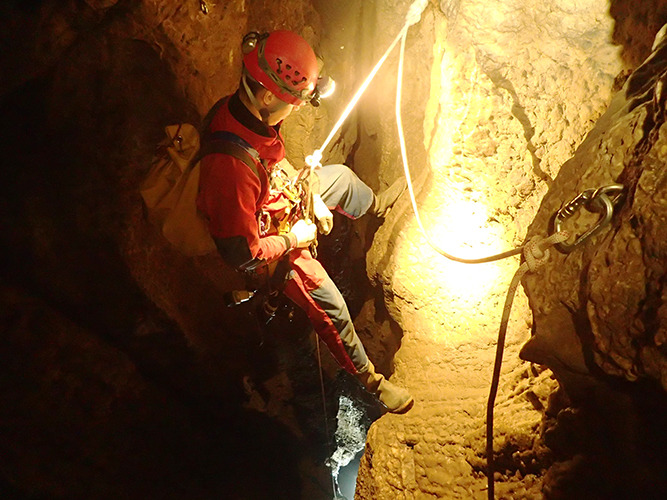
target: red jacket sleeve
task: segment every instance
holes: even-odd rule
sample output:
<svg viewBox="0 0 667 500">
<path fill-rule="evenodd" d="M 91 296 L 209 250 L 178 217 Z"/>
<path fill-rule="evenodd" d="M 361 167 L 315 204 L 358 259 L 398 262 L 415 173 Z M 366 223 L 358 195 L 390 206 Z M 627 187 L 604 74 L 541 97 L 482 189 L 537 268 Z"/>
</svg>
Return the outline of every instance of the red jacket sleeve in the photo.
<svg viewBox="0 0 667 500">
<path fill-rule="evenodd" d="M 274 260 L 286 253 L 296 243 L 294 237 L 270 236 L 260 238 L 257 218 L 257 214 L 262 202 L 262 183 L 268 183 L 268 177 L 263 168 L 259 167 L 260 179 L 244 162 L 225 154 L 211 154 L 204 157 L 201 162 L 198 202 L 198 208 L 209 220 L 209 229 L 223 258 L 234 267 L 238 267 L 255 258 L 269 261 Z"/>
</svg>

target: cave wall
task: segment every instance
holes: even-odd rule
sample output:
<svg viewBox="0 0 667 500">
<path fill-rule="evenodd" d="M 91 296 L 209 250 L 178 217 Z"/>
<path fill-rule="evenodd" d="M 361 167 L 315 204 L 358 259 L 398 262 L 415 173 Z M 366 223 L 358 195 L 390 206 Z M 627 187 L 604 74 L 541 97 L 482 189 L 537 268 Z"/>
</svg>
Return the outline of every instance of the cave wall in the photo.
<svg viewBox="0 0 667 500">
<path fill-rule="evenodd" d="M 559 467 L 560 482 L 569 485 L 560 490 L 554 473 L 547 477 L 546 486 L 562 495 L 571 494 L 573 478 L 583 479 L 598 485 L 598 494 L 619 498 L 636 495 L 645 498 L 658 498 L 667 485 L 665 470 L 665 434 L 660 423 L 667 409 L 667 359 L 664 348 L 665 313 L 663 284 L 665 280 L 664 220 L 666 216 L 664 139 L 665 104 L 661 89 L 666 75 L 666 49 L 664 28 L 655 39 L 652 54 L 633 72 L 606 112 L 571 159 L 564 164 L 553 188 L 545 197 L 530 229 L 531 236 L 543 230 L 563 199 L 571 198 L 587 186 L 604 186 L 616 182 L 624 186 L 624 196 L 616 203 L 614 223 L 579 250 L 566 255 L 556 254 L 542 272 L 524 280 L 535 319 L 533 336 L 521 351 L 522 358 L 549 366 L 555 373 L 565 394 L 571 399 L 582 445 L 570 445 Z M 564 228 L 581 235 L 597 220 L 583 207 Z M 567 413 L 556 419 L 554 434 L 573 427 Z"/>
<path fill-rule="evenodd" d="M 546 192 L 553 201 L 548 208 L 543 206 L 545 220 L 531 234 L 546 235 L 549 214 L 577 193 L 562 191 L 563 185 L 609 182 L 580 172 L 557 175 L 573 155 L 589 165 L 589 172 L 600 171 L 597 159 L 580 150 L 631 70 L 648 55 L 656 31 L 664 22 L 664 2 L 635 6 L 632 2 L 431 2 L 424 20 L 413 30 L 433 49 L 430 69 L 419 41 L 408 45 L 405 114 L 419 114 L 413 96 L 424 97 L 420 83 L 431 71 L 423 130 L 406 127 L 417 200 L 427 233 L 439 246 L 463 258 L 489 255 L 521 244 Z M 406 195 L 375 235 L 366 260 L 371 280 L 384 288 L 389 315 L 402 327 L 401 345 L 393 359 L 395 380 L 408 386 L 418 402 L 406 417 L 384 418 L 371 428 L 356 493 L 362 498 L 386 498 L 407 491 L 436 497 L 469 498 L 483 495 L 483 414 L 491 378 L 492 355 L 507 285 L 519 262 L 509 261 L 472 267 L 449 262 L 428 247 L 415 221 Z M 647 409 L 657 424 L 663 403 L 648 404 L 650 390 L 642 398 L 624 393 L 614 397 L 598 397 L 597 416 L 607 408 L 625 408 L 618 419 L 596 427 L 593 418 L 550 428 L 551 418 L 567 405 L 546 367 L 556 345 L 561 351 L 577 351 L 577 336 L 556 337 L 539 358 L 526 358 L 543 366 L 529 365 L 519 359 L 520 348 L 534 327 L 526 295 L 517 296 L 511 318 L 496 418 L 497 482 L 500 496 L 538 498 L 620 498 L 641 486 L 642 495 L 659 495 L 661 465 L 650 465 L 654 450 L 620 453 L 613 460 L 590 466 L 609 443 L 598 437 L 608 432 L 616 450 L 640 450 L 642 440 L 629 435 L 646 424 L 632 419 Z M 381 165 L 379 177 L 398 174 L 392 95 L 375 94 L 372 110 L 363 110 L 363 136 L 354 165 L 361 166 L 370 157 Z M 604 324 L 592 323 L 593 331 L 611 329 L 597 342 L 635 344 L 622 335 L 620 326 L 636 320 L 610 304 L 615 299 L 614 289 L 642 304 L 642 285 L 623 257 L 616 267 L 598 259 L 598 271 L 609 278 L 592 290 L 591 309 L 603 298 L 609 312 Z M 661 370 L 660 339 L 643 350 L 646 361 L 638 361 L 640 349 L 628 349 L 620 361 L 614 352 L 615 365 L 626 365 L 626 371 L 652 369 L 654 378 Z M 396 11 L 405 11 L 393 3 L 386 11 L 377 9 L 378 38 L 389 38 L 385 27 L 396 23 Z M 578 288 L 585 264 L 564 277 L 560 264 L 553 264 L 553 279 Z M 648 314 L 660 317 L 661 272 L 658 264 Z M 536 296 L 550 296 L 552 283 L 540 276 L 531 280 Z M 563 307 L 551 329 L 565 329 Z M 364 139 L 383 145 L 382 152 L 364 146 Z M 571 471 L 565 458 L 581 453 Z M 577 449 L 577 439 L 596 444 Z M 423 141 L 425 161 L 414 138 Z M 626 279 L 615 284 L 619 272 L 626 273 Z M 373 318 L 375 307 L 361 313 Z M 544 485 L 539 478 L 551 467 Z M 376 58 L 383 47 L 372 47 Z M 564 423 L 570 418 L 569 410 L 563 413 Z M 661 219 L 654 208 L 650 218 Z M 613 125 L 623 131 L 626 122 Z M 659 390 L 655 395 L 659 402 L 664 396 Z"/>
<path fill-rule="evenodd" d="M 610 36 L 614 25 L 604 1 L 571 4 L 535 2 L 460 2 L 431 2 L 405 55 L 413 68 L 406 70 L 404 116 L 412 116 L 415 109 L 425 109 L 417 127 L 405 126 L 410 142 L 410 165 L 421 216 L 429 236 L 446 251 L 465 258 L 483 257 L 520 244 L 544 194 L 563 163 L 570 157 L 611 100 L 614 79 L 623 66 Z M 384 288 L 386 308 L 404 331 L 400 348 L 394 358 L 394 378 L 410 387 L 418 403 L 405 417 L 381 419 L 370 432 L 358 489 L 362 498 L 387 497 L 404 490 L 453 499 L 483 494 L 483 414 L 491 376 L 495 340 L 505 294 L 518 260 L 473 266 L 449 262 L 427 245 L 414 219 L 407 195 L 376 234 L 367 258 L 369 277 Z M 496 420 L 498 454 L 503 481 L 499 491 L 508 496 L 539 496 L 539 477 L 549 458 L 538 438 L 543 409 L 554 383 L 547 374 L 520 362 L 516 353 L 530 334 L 531 318 L 525 295 L 517 298 L 510 323 L 503 383 Z M 400 175 L 391 91 L 371 112 L 364 114 L 364 127 L 375 142 L 383 144 L 383 156 L 394 155 L 384 171 Z M 386 31 L 401 8 L 378 9 L 378 31 Z M 361 146 L 355 159 L 358 166 L 365 148 Z"/>
<path fill-rule="evenodd" d="M 287 402 L 294 393 L 267 349 L 262 350 L 251 311 L 223 308 L 222 294 L 240 284 L 238 278 L 213 255 L 194 260 L 178 255 L 145 220 L 138 190 L 164 126 L 179 120 L 197 121 L 213 102 L 236 87 L 240 74 L 240 39 L 250 29 L 294 28 L 317 45 L 320 18 L 308 2 L 283 2 L 278 10 L 269 2 L 209 2 L 208 14 L 202 13 L 199 2 L 68 1 L 2 2 L 2 124 L 1 219 L 3 367 L 0 371 L 3 405 L 0 492 L 6 498 L 269 498 L 326 498 L 330 481 L 319 457 L 319 433 L 300 427 Z M 248 381 L 249 373 L 273 387 L 277 400 L 261 397 Z M 313 362 L 306 353 L 303 358 L 315 385 Z"/>
<path fill-rule="evenodd" d="M 249 29 L 296 29 L 312 43 L 338 84 L 337 97 L 317 109 L 304 109 L 285 123 L 289 159 L 297 165 L 321 144 L 354 91 L 400 29 L 410 0 L 374 0 L 340 5 L 319 0 L 206 2 L 206 15 L 199 1 L 38 0 L 3 3 L 0 85 L 4 148 L 0 203 L 2 274 L 2 395 L 16 404 L 2 407 L 1 492 L 12 497 L 125 497 L 329 498 L 330 485 L 323 462 L 319 386 L 307 328 L 292 324 L 263 350 L 249 310 L 221 308 L 223 293 L 241 284 L 214 254 L 193 259 L 178 255 L 145 220 L 137 190 L 165 124 L 185 118 L 195 122 L 218 97 L 235 89 L 240 73 L 240 39 Z M 618 174 L 635 183 L 634 205 L 623 205 L 625 223 L 592 250 L 560 260 L 542 275 L 525 280 L 530 299 L 519 295 L 512 316 L 497 412 L 498 492 L 511 498 L 592 498 L 622 492 L 621 481 L 635 486 L 659 480 L 649 460 L 662 460 L 659 440 L 646 454 L 639 451 L 652 434 L 634 435 L 646 415 L 661 415 L 663 393 L 653 386 L 600 383 L 599 378 L 664 379 L 661 228 L 662 98 L 654 79 L 636 77 L 634 116 L 618 103 L 604 114 L 628 75 L 649 55 L 655 33 L 666 20 L 664 1 L 598 0 L 571 2 L 432 0 L 407 40 L 402 110 L 414 186 L 426 230 L 444 247 L 463 256 L 487 255 L 544 232 L 550 213 L 588 181 L 606 181 Z M 371 427 L 358 481 L 357 498 L 429 497 L 456 498 L 484 497 L 483 415 L 502 300 L 517 259 L 472 268 L 447 262 L 424 243 L 404 195 L 385 221 L 335 222 L 344 231 L 328 264 L 347 263 L 337 281 L 348 297 L 360 335 L 378 367 L 414 393 L 418 404 L 405 416 L 385 415 Z M 402 175 L 394 114 L 396 51 L 325 154 L 325 162 L 346 162 L 378 192 Z M 568 333 L 566 362 L 574 363 L 575 383 L 563 394 L 574 368 L 524 350 L 522 362 L 518 350 L 542 322 L 542 313 L 564 297 L 569 309 L 558 314 L 557 331 Z M 630 474 L 605 456 L 606 434 L 620 436 L 612 449 L 632 448 Z M 581 388 L 590 388 L 598 407 L 584 411 L 572 407 Z M 607 408 L 622 415 L 596 428 L 596 420 Z M 607 290 L 619 291 L 627 310 L 609 304 Z M 612 266 L 606 263 L 625 246 L 633 250 Z M 325 353 L 325 370 L 333 379 L 336 368 Z M 619 478 L 609 483 L 602 471 L 607 465 Z M 543 282 L 553 283 L 554 295 L 544 295 Z M 554 277 L 565 269 L 568 280 Z"/>
</svg>

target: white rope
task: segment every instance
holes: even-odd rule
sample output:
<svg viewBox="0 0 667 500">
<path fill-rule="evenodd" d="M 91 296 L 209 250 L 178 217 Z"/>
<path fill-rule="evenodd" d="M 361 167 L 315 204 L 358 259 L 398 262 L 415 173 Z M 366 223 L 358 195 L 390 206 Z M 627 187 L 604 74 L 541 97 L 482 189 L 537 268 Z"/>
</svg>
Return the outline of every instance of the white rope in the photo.
<svg viewBox="0 0 667 500">
<path fill-rule="evenodd" d="M 398 67 L 397 87 L 396 98 L 396 118 L 399 140 L 405 176 L 415 218 L 422 233 L 428 244 L 437 252 L 449 259 L 458 262 L 472 264 L 490 262 L 498 260 L 515 255 L 520 254 L 523 247 L 515 249 L 492 256 L 476 259 L 465 259 L 454 256 L 450 254 L 441 248 L 430 238 L 423 225 L 420 217 L 413 188 L 408 162 L 407 153 L 402 122 L 401 106 L 402 96 L 402 81 L 406 38 L 407 30 L 402 32 L 400 52 Z"/>
<path fill-rule="evenodd" d="M 400 39 L 406 34 L 409 27 L 420 21 L 421 16 L 428 4 L 428 0 L 415 0 L 410 6 L 406 15 L 406 22 L 402 28 L 361 86 L 357 91 L 323 143 L 319 148 L 306 158 L 306 162 L 312 169 L 321 166 L 322 153 L 324 151 L 356 105 L 363 94 Z"/>
<path fill-rule="evenodd" d="M 306 158 L 306 162 L 311 168 L 321 166 L 322 151 L 324 151 L 356 105 L 359 100 L 397 43 L 407 30 L 407 23 L 402 29 L 357 91 L 345 109 L 320 148 L 311 155 Z"/>
</svg>

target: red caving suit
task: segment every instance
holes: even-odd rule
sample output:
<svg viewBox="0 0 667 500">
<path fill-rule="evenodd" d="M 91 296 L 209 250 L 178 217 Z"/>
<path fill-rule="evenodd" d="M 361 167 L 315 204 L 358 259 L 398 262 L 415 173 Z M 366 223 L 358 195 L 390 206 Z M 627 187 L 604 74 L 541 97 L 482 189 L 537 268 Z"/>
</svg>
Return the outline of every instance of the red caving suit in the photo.
<svg viewBox="0 0 667 500">
<path fill-rule="evenodd" d="M 363 345 L 358 337 L 343 297 L 320 263 L 313 257 L 308 249 L 295 249 L 296 240 L 293 234 L 261 236 L 257 214 L 276 202 L 269 188 L 269 175 L 276 164 L 284 158 L 286 149 L 278 126 L 270 127 L 260 121 L 243 104 L 237 94 L 233 94 L 221 105 L 211 122 L 208 132 L 228 131 L 243 139 L 255 149 L 265 164 L 265 168 L 258 167 L 258 176 L 243 162 L 231 155 L 216 153 L 205 156 L 201 161 L 200 186 L 197 202 L 198 209 L 208 220 L 211 234 L 223 259 L 236 268 L 255 259 L 265 259 L 268 263 L 279 259 L 288 252 L 291 270 L 283 292 L 306 312 L 316 332 L 326 344 L 341 367 L 354 375 L 369 363 Z M 321 168 L 327 175 L 320 175 L 322 197 L 327 206 L 353 217 L 363 215 L 372 204 L 372 191 L 349 169 L 341 164 Z"/>
</svg>

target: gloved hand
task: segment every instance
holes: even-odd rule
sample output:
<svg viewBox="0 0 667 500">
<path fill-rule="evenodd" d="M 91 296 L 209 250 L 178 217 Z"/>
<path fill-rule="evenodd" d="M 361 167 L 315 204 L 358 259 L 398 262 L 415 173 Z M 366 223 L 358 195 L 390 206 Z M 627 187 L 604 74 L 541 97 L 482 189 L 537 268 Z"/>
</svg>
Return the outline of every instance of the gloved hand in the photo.
<svg viewBox="0 0 667 500">
<path fill-rule="evenodd" d="M 307 247 L 316 240 L 317 229 L 316 225 L 303 219 L 296 222 L 292 228 L 290 232 L 296 236 L 297 243 L 295 248 L 303 248 Z"/>
<path fill-rule="evenodd" d="M 315 218 L 316 218 L 318 227 L 321 233 L 326 235 L 330 233 L 333 227 L 333 215 L 324 202 L 319 194 L 313 194 L 313 209 Z"/>
</svg>

